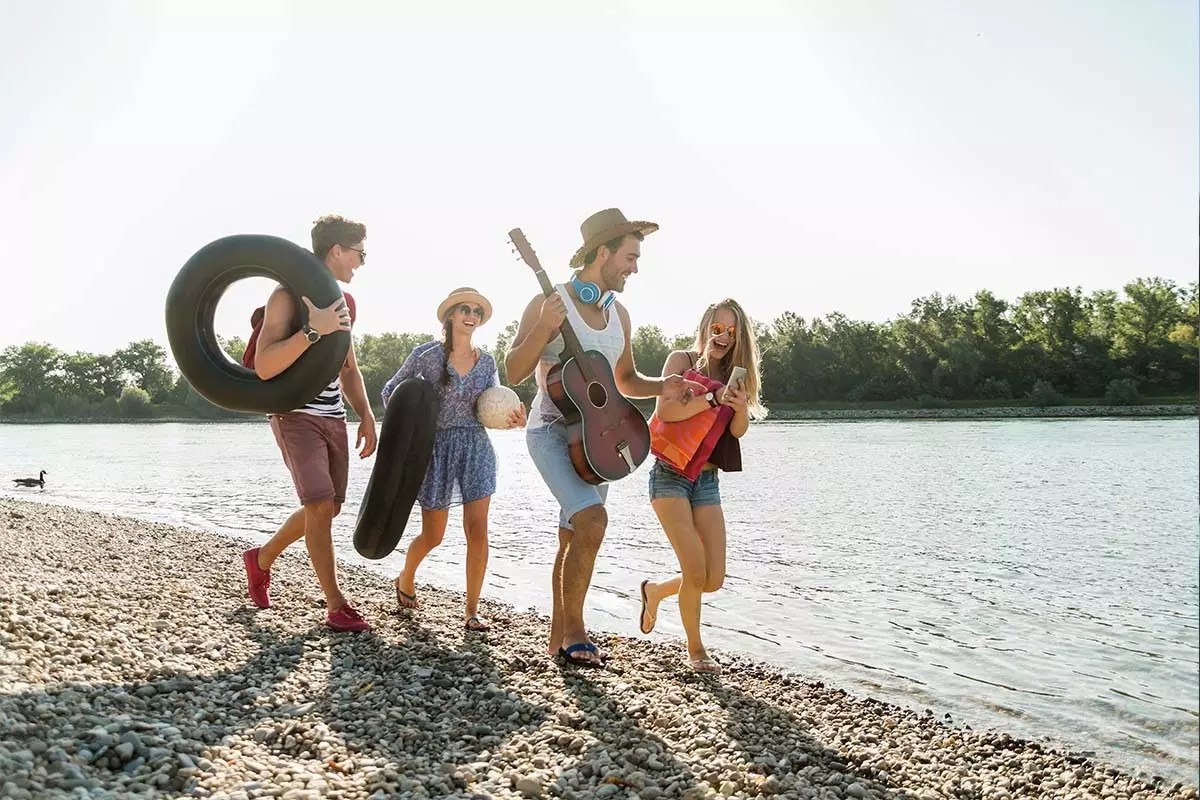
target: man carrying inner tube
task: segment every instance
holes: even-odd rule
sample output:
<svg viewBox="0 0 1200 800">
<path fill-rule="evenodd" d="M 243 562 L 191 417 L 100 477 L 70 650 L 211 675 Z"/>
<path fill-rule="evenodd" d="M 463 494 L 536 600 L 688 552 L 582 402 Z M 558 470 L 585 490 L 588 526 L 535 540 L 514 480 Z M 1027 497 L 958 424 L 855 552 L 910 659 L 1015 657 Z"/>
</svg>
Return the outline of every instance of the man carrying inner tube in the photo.
<svg viewBox="0 0 1200 800">
<path fill-rule="evenodd" d="M 337 631 L 366 631 L 371 627 L 343 596 L 338 583 L 331 528 L 345 498 L 349 464 L 349 454 L 343 393 L 361 419 L 355 442 L 363 459 L 376 450 L 376 426 L 352 343 L 339 373 L 321 393 L 303 406 L 290 412 L 270 415 L 270 424 L 294 483 L 301 505 L 264 546 L 244 552 L 250 597 L 257 607 L 269 608 L 270 565 L 290 545 L 303 538 L 326 600 L 328 626 Z M 350 312 L 343 297 L 325 308 L 316 308 L 306 296 L 302 300 L 308 308 L 308 324 L 302 329 L 297 318 L 299 310 L 288 291 L 280 286 L 270 295 L 258 336 L 253 366 L 257 375 L 265 381 L 288 369 L 319 337 L 351 328 Z M 332 214 L 317 220 L 311 232 L 313 251 L 339 282 L 350 283 L 356 270 L 365 262 L 365 225 Z"/>
</svg>

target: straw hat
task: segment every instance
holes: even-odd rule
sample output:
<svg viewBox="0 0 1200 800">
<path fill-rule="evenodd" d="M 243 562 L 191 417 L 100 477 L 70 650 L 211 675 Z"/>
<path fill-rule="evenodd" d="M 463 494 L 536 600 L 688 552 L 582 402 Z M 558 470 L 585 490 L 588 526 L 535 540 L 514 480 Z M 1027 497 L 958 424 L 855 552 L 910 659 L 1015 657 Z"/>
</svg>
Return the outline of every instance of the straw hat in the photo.
<svg viewBox="0 0 1200 800">
<path fill-rule="evenodd" d="M 569 266 L 577 268 L 582 267 L 584 256 L 590 251 L 611 240 L 633 233 L 640 233 L 644 236 L 654 232 L 659 228 L 657 223 L 642 221 L 628 221 L 619 209 L 609 208 L 591 215 L 581 224 L 581 232 L 584 243 L 571 258 Z"/>
<path fill-rule="evenodd" d="M 485 324 L 492 315 L 492 306 L 486 298 L 471 287 L 460 287 L 449 294 L 438 307 L 437 314 L 439 323 L 444 322 L 447 314 L 451 308 L 461 303 L 473 303 L 483 307 L 484 315 L 480 325 Z"/>
</svg>

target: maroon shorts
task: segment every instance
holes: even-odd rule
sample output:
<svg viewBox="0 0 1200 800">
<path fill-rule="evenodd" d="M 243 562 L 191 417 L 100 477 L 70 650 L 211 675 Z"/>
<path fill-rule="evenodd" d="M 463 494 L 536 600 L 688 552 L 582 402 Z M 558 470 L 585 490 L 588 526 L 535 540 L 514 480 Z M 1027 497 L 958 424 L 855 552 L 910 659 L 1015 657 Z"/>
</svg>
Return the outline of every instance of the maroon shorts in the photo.
<svg viewBox="0 0 1200 800">
<path fill-rule="evenodd" d="M 345 418 L 328 418 L 300 412 L 270 415 L 270 425 L 291 475 L 301 504 L 306 505 L 332 499 L 339 504 L 344 503 L 348 476 L 349 448 Z"/>
</svg>

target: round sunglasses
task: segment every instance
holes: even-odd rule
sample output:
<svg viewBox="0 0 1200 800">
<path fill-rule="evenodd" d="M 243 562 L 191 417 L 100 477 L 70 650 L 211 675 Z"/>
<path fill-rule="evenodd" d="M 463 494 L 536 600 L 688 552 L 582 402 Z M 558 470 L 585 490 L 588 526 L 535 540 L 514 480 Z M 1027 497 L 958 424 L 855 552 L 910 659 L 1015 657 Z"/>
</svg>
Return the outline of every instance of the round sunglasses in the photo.
<svg viewBox="0 0 1200 800">
<path fill-rule="evenodd" d="M 477 306 L 473 307 L 465 303 L 457 306 L 456 311 L 465 315 L 472 314 L 482 320 L 484 316 L 484 308 Z"/>
<path fill-rule="evenodd" d="M 726 325 L 718 322 L 714 322 L 709 325 L 710 335 L 714 337 L 720 336 L 727 332 L 732 339 L 736 334 L 736 325 L 732 324 Z"/>
</svg>

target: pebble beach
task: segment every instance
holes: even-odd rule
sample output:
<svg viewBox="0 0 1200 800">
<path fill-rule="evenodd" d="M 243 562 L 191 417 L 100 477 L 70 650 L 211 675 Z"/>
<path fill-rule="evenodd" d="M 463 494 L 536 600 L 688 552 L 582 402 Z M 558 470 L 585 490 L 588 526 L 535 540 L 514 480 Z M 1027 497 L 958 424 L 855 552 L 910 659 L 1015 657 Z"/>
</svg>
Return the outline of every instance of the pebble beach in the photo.
<svg viewBox="0 0 1200 800">
<path fill-rule="evenodd" d="M 546 618 L 483 601 L 493 630 L 476 634 L 463 629 L 461 594 L 418 583 L 422 611 L 397 613 L 391 583 L 360 567 L 341 566 L 343 590 L 375 628 L 369 634 L 338 634 L 325 629 L 320 593 L 301 543 L 275 563 L 270 610 L 256 610 L 248 601 L 240 554 L 248 544 L 197 531 L 49 505 L 0 501 L 0 797 L 384 798 L 388 797 L 735 798 L 1197 798 L 1196 787 L 1139 778 L 1096 761 L 991 731 L 975 731 L 927 710 L 922 713 L 846 693 L 815 676 L 786 674 L 735 654 L 715 652 L 726 669 L 720 676 L 698 676 L 686 668 L 682 646 L 593 633 L 612 656 L 606 670 L 559 667 L 545 652 Z M 659 615 L 676 613 L 668 601 Z"/>
</svg>

